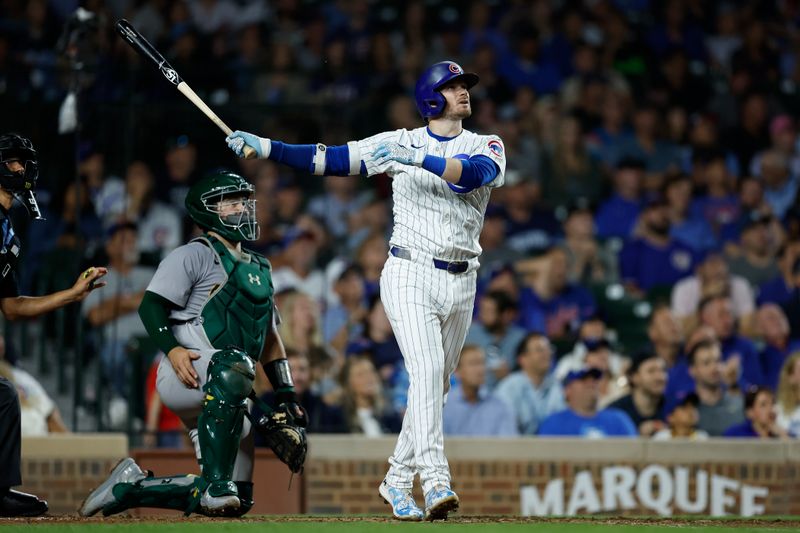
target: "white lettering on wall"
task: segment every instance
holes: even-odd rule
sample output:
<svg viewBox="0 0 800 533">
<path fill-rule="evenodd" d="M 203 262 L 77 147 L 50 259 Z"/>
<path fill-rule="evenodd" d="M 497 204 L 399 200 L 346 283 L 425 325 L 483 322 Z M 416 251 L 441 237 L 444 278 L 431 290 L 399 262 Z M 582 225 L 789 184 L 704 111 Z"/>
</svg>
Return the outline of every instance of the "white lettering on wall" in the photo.
<svg viewBox="0 0 800 533">
<path fill-rule="evenodd" d="M 640 507 L 653 510 L 663 516 L 669 516 L 676 510 L 681 513 L 706 514 L 717 516 L 736 514 L 743 516 L 754 516 L 766 513 L 765 502 L 769 493 L 769 488 L 743 484 L 737 480 L 697 470 L 694 478 L 695 494 L 692 500 L 689 495 L 691 483 L 689 467 L 676 466 L 671 470 L 663 465 L 647 465 L 637 473 L 635 468 L 627 466 L 609 466 L 602 469 L 598 488 L 590 471 L 581 471 L 576 474 L 570 489 L 566 489 L 565 480 L 561 478 L 549 480 L 542 494 L 536 486 L 522 486 L 520 492 L 521 513 L 525 516 L 573 515 L 634 509 Z M 739 510 L 735 509 L 737 491 L 739 496 Z M 602 493 L 602 506 L 600 499 L 598 493 Z"/>
</svg>

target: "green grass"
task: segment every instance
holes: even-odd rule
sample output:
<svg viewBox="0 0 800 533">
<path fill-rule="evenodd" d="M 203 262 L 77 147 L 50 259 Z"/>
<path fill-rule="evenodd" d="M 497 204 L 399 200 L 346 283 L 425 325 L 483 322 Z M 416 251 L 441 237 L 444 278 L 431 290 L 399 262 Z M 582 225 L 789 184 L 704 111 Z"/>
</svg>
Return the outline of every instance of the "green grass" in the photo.
<svg viewBox="0 0 800 533">
<path fill-rule="evenodd" d="M 351 517 L 342 522 L 330 521 L 314 521 L 310 516 L 296 521 L 273 521 L 267 516 L 243 521 L 201 520 L 188 519 L 177 522 L 148 522 L 137 520 L 116 519 L 108 522 L 97 521 L 51 522 L 0 522 L 0 531 L 6 533 L 39 531 L 49 533 L 191 533 L 229 533 L 393 533 L 417 530 L 425 532 L 445 532 L 466 531 L 470 533 L 576 533 L 593 532 L 648 533 L 652 532 L 711 533 L 730 531 L 742 533 L 774 531 L 786 532 L 795 530 L 786 526 L 785 520 L 797 520 L 797 516 L 780 519 L 766 519 L 758 523 L 724 520 L 706 520 L 676 519 L 667 524 L 662 520 L 648 525 L 649 519 L 643 519 L 631 524 L 617 523 L 607 523 L 600 518 L 577 522 L 569 521 L 494 522 L 484 518 L 479 524 L 454 520 L 446 522 L 410 524 L 406 523 L 377 521 L 368 517 L 362 521 Z"/>
</svg>

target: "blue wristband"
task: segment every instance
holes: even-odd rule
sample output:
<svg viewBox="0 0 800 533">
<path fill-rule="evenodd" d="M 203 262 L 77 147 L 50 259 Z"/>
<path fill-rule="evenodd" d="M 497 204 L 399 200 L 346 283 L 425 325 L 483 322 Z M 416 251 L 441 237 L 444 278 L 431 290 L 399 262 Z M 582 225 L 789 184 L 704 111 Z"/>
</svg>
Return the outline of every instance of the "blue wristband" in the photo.
<svg viewBox="0 0 800 533">
<path fill-rule="evenodd" d="M 430 155 L 426 155 L 424 159 L 422 164 L 422 168 L 438 176 L 438 177 L 442 177 L 446 167 L 446 158 Z"/>
</svg>

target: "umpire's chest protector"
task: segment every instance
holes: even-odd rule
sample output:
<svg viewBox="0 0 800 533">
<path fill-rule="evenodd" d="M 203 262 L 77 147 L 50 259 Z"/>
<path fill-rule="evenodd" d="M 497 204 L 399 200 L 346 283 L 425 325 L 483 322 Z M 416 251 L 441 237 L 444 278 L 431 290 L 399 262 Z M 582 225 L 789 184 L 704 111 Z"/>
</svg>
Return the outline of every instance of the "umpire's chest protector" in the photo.
<svg viewBox="0 0 800 533">
<path fill-rule="evenodd" d="M 269 330 L 273 318 L 274 300 L 274 290 L 269 262 L 262 256 L 252 253 L 243 253 L 241 259 L 237 259 L 220 241 L 206 234 L 202 239 L 214 250 L 227 276 L 227 282 L 213 292 L 202 311 L 203 327 L 208 338 L 214 348 L 223 349 L 232 345 L 244 350 L 253 359 L 259 359 L 266 334 Z"/>
</svg>

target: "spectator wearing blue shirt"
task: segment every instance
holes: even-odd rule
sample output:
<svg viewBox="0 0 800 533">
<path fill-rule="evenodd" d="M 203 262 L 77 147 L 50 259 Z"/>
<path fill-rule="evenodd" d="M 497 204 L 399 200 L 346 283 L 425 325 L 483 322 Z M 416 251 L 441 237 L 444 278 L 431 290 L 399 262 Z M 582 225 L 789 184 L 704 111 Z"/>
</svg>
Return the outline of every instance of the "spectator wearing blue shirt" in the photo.
<svg viewBox="0 0 800 533">
<path fill-rule="evenodd" d="M 740 387 L 744 389 L 754 385 L 762 385 L 766 382 L 758 352 L 753 342 L 746 338 L 736 333 L 736 323 L 731 298 L 725 294 L 718 294 L 708 296 L 702 300 L 699 309 L 700 324 L 711 328 L 721 345 L 722 359 L 725 363 L 725 382 L 730 387 Z"/>
<path fill-rule="evenodd" d="M 599 380 L 602 374 L 601 370 L 593 368 L 586 368 L 570 371 L 563 381 L 567 409 L 553 414 L 546 418 L 540 425 L 538 435 L 543 436 L 572 436 L 588 438 L 600 438 L 617 436 L 624 437 L 636 437 L 639 433 L 628 415 L 618 409 L 608 408 L 598 411 L 599 393 Z"/>
<path fill-rule="evenodd" d="M 501 381 L 495 390 L 496 396 L 505 402 L 514 414 L 515 420 L 520 433 L 530 435 L 535 434 L 542 420 L 551 414 L 564 408 L 563 392 L 561 386 L 554 378 L 552 373 L 553 349 L 547 337 L 538 333 L 530 333 L 520 344 L 517 351 L 517 360 L 520 370 L 512 373 Z"/>
<path fill-rule="evenodd" d="M 774 303 L 780 305 L 790 301 L 798 286 L 800 286 L 800 243 L 796 242 L 789 242 L 782 247 L 778 254 L 777 264 L 780 274 L 765 282 L 760 285 L 756 301 L 757 305 L 762 305 L 766 303 Z"/>
<path fill-rule="evenodd" d="M 691 206 L 693 216 L 704 218 L 716 231 L 737 219 L 741 210 L 738 197 L 733 190 L 735 178 L 728 172 L 725 154 L 717 149 L 709 149 L 697 156 L 694 164 L 702 177 L 705 189 L 704 194 L 694 199 Z"/>
<path fill-rule="evenodd" d="M 509 52 L 502 55 L 498 65 L 498 74 L 515 89 L 526 86 L 533 88 L 536 94 L 540 96 L 554 93 L 558 90 L 562 80 L 562 76 L 557 66 L 542 59 L 540 52 L 539 34 L 534 26 L 522 25 L 514 31 L 514 35 L 511 40 L 512 48 Z"/>
<path fill-rule="evenodd" d="M 763 342 L 759 357 L 763 368 L 764 378 L 764 385 L 773 390 L 777 390 L 783 365 L 790 354 L 800 349 L 800 341 L 792 341 L 789 336 L 790 330 L 788 319 L 781 308 L 775 304 L 765 304 L 758 309 L 756 317 L 757 330 Z"/>
<path fill-rule="evenodd" d="M 552 247 L 540 257 L 517 262 L 518 271 L 523 275 L 527 284 L 520 292 L 520 325 L 528 331 L 544 333 L 549 337 L 555 339 L 571 336 L 577 331 L 582 321 L 595 314 L 596 306 L 593 296 L 588 290 L 579 285 L 569 283 L 567 279 L 568 271 L 568 261 L 566 251 L 559 247 Z"/>
<path fill-rule="evenodd" d="M 462 350 L 455 373 L 459 384 L 449 392 L 443 412 L 444 430 L 445 435 L 472 436 L 518 436 L 518 431 L 512 408 L 484 388 L 486 375 L 486 360 L 484 352 L 479 346 L 466 344 Z"/>
<path fill-rule="evenodd" d="M 617 163 L 613 176 L 613 182 L 614 190 L 610 198 L 601 204 L 597 210 L 595 220 L 597 235 L 599 239 L 617 238 L 626 239 L 631 235 L 641 210 L 641 192 L 644 176 L 645 165 L 640 159 L 624 158 Z"/>
<path fill-rule="evenodd" d="M 693 273 L 695 260 L 694 253 L 690 248 L 670 238 L 670 223 L 666 204 L 659 197 L 650 201 L 641 214 L 639 225 L 639 236 L 626 242 L 619 255 L 620 276 L 627 289 L 634 294 L 642 294 L 656 288 L 670 287 L 683 278 Z"/>
<path fill-rule="evenodd" d="M 666 173 L 680 170 L 680 151 L 677 146 L 670 141 L 662 139 L 660 134 L 662 129 L 661 125 L 662 117 L 659 109 L 649 103 L 645 103 L 636 107 L 633 118 L 634 136 L 630 141 L 621 145 L 618 154 L 619 158 L 635 158 L 643 161 L 646 173 L 643 184 L 646 188 L 654 189 L 660 186 Z"/>
<path fill-rule="evenodd" d="M 486 359 L 486 385 L 491 391 L 499 380 L 508 375 L 515 365 L 516 351 L 520 343 L 525 337 L 526 331 L 515 323 L 518 313 L 517 303 L 506 293 L 499 291 L 492 291 L 482 296 L 478 303 L 478 315 L 469 328 L 465 343 L 476 345 L 483 349 Z"/>
<path fill-rule="evenodd" d="M 666 202 L 671 224 L 670 236 L 678 242 L 691 248 L 698 253 L 716 247 L 717 240 L 712 228 L 704 218 L 695 216 L 690 210 L 692 194 L 692 184 L 691 179 L 687 174 L 677 173 L 668 177 L 663 189 L 663 196 Z"/>
<path fill-rule="evenodd" d="M 776 423 L 775 397 L 770 389 L 763 387 L 754 387 L 745 393 L 744 404 L 744 413 L 746 418 L 744 422 L 730 426 L 722 435 L 726 437 L 749 438 L 760 438 L 764 439 L 775 438 L 784 438 L 788 436 L 787 432 Z"/>
</svg>

